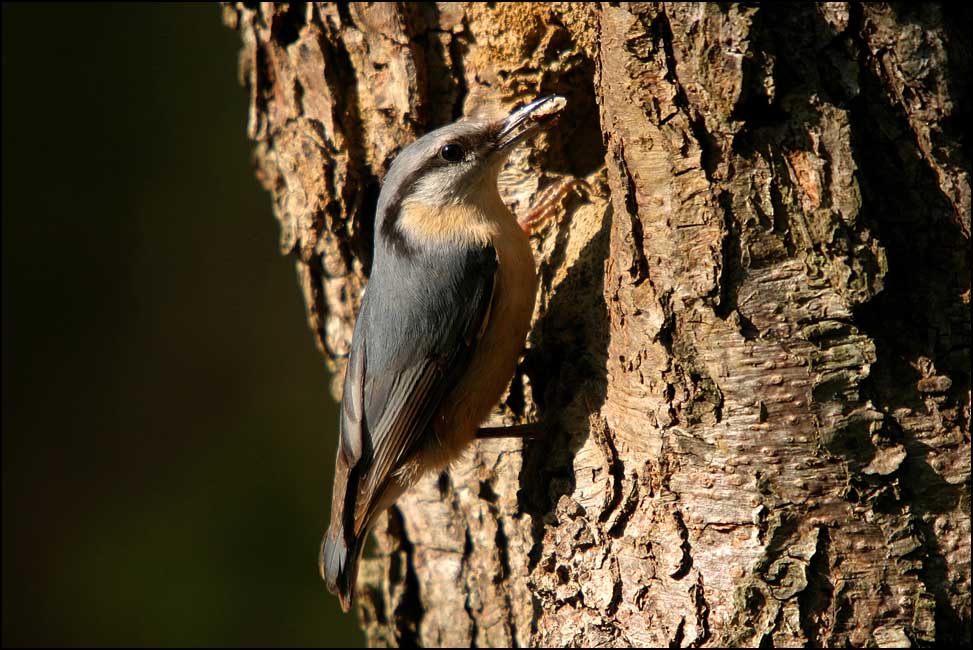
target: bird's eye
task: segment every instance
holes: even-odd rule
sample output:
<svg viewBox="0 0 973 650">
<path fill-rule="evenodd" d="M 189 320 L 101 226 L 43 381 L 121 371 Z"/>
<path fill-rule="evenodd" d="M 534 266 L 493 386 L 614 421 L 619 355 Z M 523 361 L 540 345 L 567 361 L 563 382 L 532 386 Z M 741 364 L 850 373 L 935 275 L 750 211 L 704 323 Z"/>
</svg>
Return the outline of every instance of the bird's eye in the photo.
<svg viewBox="0 0 973 650">
<path fill-rule="evenodd" d="M 440 153 L 441 158 L 447 162 L 454 163 L 461 161 L 465 155 L 465 151 L 461 145 L 454 143 L 448 143 L 441 148 Z"/>
</svg>

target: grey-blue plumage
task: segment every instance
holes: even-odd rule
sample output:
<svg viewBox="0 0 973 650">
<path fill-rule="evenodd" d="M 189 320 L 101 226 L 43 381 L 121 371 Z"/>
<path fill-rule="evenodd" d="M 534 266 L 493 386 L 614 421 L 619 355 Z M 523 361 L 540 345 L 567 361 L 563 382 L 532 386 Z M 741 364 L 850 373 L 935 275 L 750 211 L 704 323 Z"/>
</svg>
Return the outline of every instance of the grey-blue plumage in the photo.
<svg viewBox="0 0 973 650">
<path fill-rule="evenodd" d="M 400 273 L 390 273 L 386 265 L 376 264 L 362 303 L 353 338 L 349 367 L 344 383 L 338 465 L 349 468 L 343 495 L 335 494 L 332 512 L 344 514 L 339 521 L 333 521 L 322 548 L 321 562 L 328 587 L 340 594 L 350 594 L 354 585 L 361 548 L 372 520 L 387 500 L 401 494 L 393 473 L 400 461 L 416 453 L 423 442 L 435 442 L 435 434 L 429 430 L 430 421 L 450 387 L 454 386 L 468 365 L 480 326 L 489 307 L 497 263 L 496 252 L 492 246 L 416 253 Z M 360 411 L 354 403 L 360 393 Z"/>
<path fill-rule="evenodd" d="M 420 475 L 453 462 L 474 439 L 477 429 L 495 405 L 513 372 L 528 330 L 536 286 L 534 260 L 526 234 L 499 196 L 496 177 L 512 148 L 565 105 L 563 98 L 549 97 L 534 101 L 501 120 L 461 121 L 429 133 L 406 148 L 394 161 L 384 181 L 377 206 L 372 271 L 354 330 L 343 389 L 340 430 L 330 525 L 321 549 L 320 569 L 330 590 L 338 595 L 346 612 L 350 608 L 363 541 L 378 514 L 388 508 Z"/>
</svg>

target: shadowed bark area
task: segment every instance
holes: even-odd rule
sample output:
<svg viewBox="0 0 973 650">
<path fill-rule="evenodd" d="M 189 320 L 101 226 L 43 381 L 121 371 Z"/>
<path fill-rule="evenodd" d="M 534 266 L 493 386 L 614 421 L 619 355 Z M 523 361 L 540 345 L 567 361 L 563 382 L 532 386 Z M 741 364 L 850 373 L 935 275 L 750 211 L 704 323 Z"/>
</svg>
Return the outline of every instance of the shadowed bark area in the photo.
<svg viewBox="0 0 973 650">
<path fill-rule="evenodd" d="M 273 198 L 284 253 L 294 256 L 313 334 L 334 372 L 337 398 L 360 292 L 367 282 L 374 208 L 383 174 L 401 147 L 430 129 L 471 113 L 503 111 L 542 94 L 559 93 L 569 100 L 560 125 L 517 152 L 501 176 L 501 193 L 519 215 L 553 182 L 587 180 L 560 200 L 556 223 L 533 237 L 541 284 L 527 349 L 508 393 L 488 425 L 544 419 L 550 432 L 541 440 L 483 440 L 449 471 L 423 480 L 392 509 L 359 581 L 358 614 L 372 645 L 549 646 L 902 645 L 908 643 L 970 643 L 970 348 L 969 10 L 878 5 L 548 4 L 314 4 L 226 6 L 225 21 L 242 35 L 241 75 L 250 92 L 250 125 L 259 176 Z"/>
</svg>

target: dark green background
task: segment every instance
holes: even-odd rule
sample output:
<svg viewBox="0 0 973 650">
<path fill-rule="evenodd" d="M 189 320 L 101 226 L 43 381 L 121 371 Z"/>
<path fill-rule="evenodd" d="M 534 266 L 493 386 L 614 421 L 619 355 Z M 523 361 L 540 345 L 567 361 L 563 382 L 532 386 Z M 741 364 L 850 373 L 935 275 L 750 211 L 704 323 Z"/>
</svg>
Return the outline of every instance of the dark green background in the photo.
<svg viewBox="0 0 973 650">
<path fill-rule="evenodd" d="M 353 617 L 343 615 L 317 575 L 316 554 L 328 513 L 335 444 L 336 409 L 327 394 L 328 376 L 308 330 L 291 260 L 280 256 L 269 199 L 254 180 L 245 130 L 247 97 L 237 82 L 238 35 L 223 26 L 218 6 L 3 5 L 2 356 L 3 360 L 3 645 L 191 644 L 196 645 L 358 645 L 363 641 Z"/>
</svg>

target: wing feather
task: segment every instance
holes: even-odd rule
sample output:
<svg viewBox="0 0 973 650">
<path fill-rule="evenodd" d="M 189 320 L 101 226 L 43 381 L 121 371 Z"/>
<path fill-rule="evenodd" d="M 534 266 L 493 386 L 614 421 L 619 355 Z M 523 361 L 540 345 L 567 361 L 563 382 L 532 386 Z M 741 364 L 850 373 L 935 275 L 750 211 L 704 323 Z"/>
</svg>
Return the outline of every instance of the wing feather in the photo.
<svg viewBox="0 0 973 650">
<path fill-rule="evenodd" d="M 387 484 L 397 469 L 417 451 L 442 400 L 466 369 L 476 344 L 486 326 L 493 297 L 497 264 L 496 251 L 490 247 L 468 254 L 457 274 L 445 275 L 452 284 L 437 288 L 430 273 L 421 278 L 421 286 L 398 287 L 398 293 L 411 299 L 422 298 L 430 313 L 416 315 L 416 322 L 393 323 L 415 305 L 383 310 L 374 304 L 360 316 L 371 320 L 355 333 L 361 352 L 362 361 L 348 366 L 362 372 L 351 377 L 351 393 L 343 396 L 343 408 L 354 413 L 362 412 L 360 427 L 351 434 L 360 438 L 359 444 L 347 444 L 348 450 L 362 450 L 354 462 L 356 471 L 350 474 L 347 489 L 356 493 L 352 529 L 356 538 L 366 532 Z M 401 331 L 411 332 L 416 341 L 404 340 L 401 349 L 391 349 L 390 340 L 402 339 Z M 363 354 L 367 350 L 373 350 L 377 344 L 385 345 L 384 354 Z M 388 331 L 396 326 L 401 334 L 388 336 Z M 360 401 L 355 392 L 361 386 Z"/>
<path fill-rule="evenodd" d="M 374 459 L 367 472 L 359 493 L 359 503 L 356 507 L 355 520 L 355 534 L 362 534 L 373 513 L 373 507 L 383 484 L 402 461 L 424 430 L 431 415 L 429 405 L 436 372 L 435 364 L 425 363 L 406 369 L 393 390 L 382 421 L 376 429 L 376 433 L 381 437 L 381 443 L 376 446 Z M 429 414 L 425 422 L 419 418 L 424 412 Z"/>
</svg>

